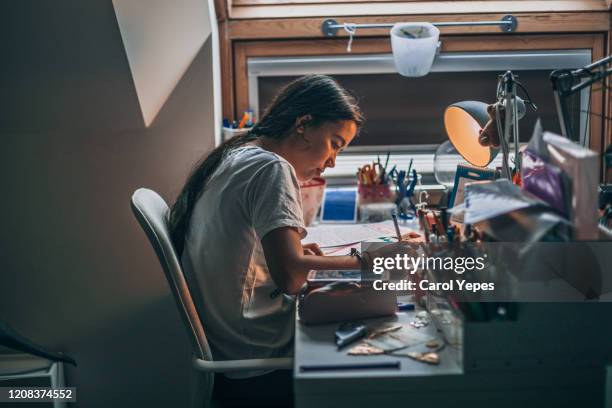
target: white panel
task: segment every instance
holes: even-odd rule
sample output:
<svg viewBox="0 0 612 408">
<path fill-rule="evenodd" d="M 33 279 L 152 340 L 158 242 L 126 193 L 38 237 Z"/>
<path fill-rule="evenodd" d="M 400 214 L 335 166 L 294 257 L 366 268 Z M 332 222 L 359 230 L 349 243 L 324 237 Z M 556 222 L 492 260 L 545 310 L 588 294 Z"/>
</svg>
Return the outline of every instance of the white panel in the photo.
<svg viewBox="0 0 612 408">
<path fill-rule="evenodd" d="M 150 125 L 208 37 L 211 33 L 211 26 L 208 0 L 112 0 L 114 8 L 141 108 L 145 125 Z"/>
</svg>

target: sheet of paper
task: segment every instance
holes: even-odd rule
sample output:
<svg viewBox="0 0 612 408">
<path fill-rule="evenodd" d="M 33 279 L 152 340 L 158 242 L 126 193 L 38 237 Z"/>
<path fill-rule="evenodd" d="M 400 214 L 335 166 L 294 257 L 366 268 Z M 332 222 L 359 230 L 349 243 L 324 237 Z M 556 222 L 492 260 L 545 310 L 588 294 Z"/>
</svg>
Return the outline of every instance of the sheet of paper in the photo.
<svg viewBox="0 0 612 408">
<path fill-rule="evenodd" d="M 493 182 L 479 183 L 471 183 L 466 186 L 465 211 L 465 223 L 472 224 L 485 220 L 491 219 L 503 214 L 522 209 L 538 206 L 546 206 L 542 201 L 522 191 L 508 180 L 504 179 L 500 179 Z"/>
<path fill-rule="evenodd" d="M 392 220 L 380 222 L 379 223 L 357 224 L 320 224 L 307 228 L 308 232 L 307 236 L 302 241 L 303 244 L 315 242 L 323 248 L 346 246 L 364 241 L 369 241 L 381 238 L 390 238 L 396 241 L 396 233 Z M 400 232 L 404 235 L 412 230 L 400 223 Z"/>
</svg>

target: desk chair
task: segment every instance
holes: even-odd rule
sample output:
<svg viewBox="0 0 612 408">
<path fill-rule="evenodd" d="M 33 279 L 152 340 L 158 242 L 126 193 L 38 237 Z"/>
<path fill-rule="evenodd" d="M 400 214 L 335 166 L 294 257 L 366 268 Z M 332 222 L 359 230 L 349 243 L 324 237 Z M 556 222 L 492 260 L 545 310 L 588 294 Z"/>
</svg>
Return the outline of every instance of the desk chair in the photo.
<svg viewBox="0 0 612 408">
<path fill-rule="evenodd" d="M 167 221 L 169 209 L 165 201 L 156 192 L 143 188 L 134 191 L 131 201 L 131 208 L 136 218 L 146 234 L 161 264 L 185 326 L 191 343 L 194 356 L 194 366 L 197 371 L 197 379 L 193 402 L 194 407 L 210 407 L 215 373 L 257 370 L 292 369 L 293 363 L 293 358 L 283 358 L 236 360 L 213 361 L 209 345 L 206 338 L 205 332 L 185 278 L 181 265 L 170 237 Z"/>
</svg>

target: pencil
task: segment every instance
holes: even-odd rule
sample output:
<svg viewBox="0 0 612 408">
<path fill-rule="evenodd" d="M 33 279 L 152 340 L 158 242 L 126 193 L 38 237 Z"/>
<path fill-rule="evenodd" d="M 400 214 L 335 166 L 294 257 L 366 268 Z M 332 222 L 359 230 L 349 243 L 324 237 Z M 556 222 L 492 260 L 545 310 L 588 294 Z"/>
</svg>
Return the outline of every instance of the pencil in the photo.
<svg viewBox="0 0 612 408">
<path fill-rule="evenodd" d="M 370 362 L 356 363 L 334 364 L 308 365 L 301 365 L 300 368 L 301 371 L 320 371 L 343 370 L 373 369 L 400 369 L 400 361 L 385 361 L 383 362 Z"/>
<path fill-rule="evenodd" d="M 397 238 L 399 243 L 402 240 L 400 231 L 398 223 L 396 214 L 394 213 L 393 212 L 392 217 L 393 221 L 396 232 Z"/>
</svg>

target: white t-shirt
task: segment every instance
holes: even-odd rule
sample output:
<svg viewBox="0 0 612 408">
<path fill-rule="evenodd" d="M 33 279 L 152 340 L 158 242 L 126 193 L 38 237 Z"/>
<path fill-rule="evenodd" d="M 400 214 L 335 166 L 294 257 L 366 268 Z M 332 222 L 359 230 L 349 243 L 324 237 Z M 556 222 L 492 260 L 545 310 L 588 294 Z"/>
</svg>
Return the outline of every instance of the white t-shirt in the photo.
<svg viewBox="0 0 612 408">
<path fill-rule="evenodd" d="M 201 316 L 202 322 L 215 359 L 244 359 L 286 356 L 291 354 L 294 328 L 294 298 L 286 295 L 271 296 L 277 289 L 266 266 L 261 240 L 267 233 L 280 227 L 295 227 L 303 238 L 306 234 L 302 213 L 299 184 L 293 166 L 281 157 L 258 146 L 248 145 L 233 149 L 223 160 L 209 181 L 205 190 L 196 203 L 191 217 L 181 261 Z M 245 373 L 234 377 L 249 376 Z"/>
</svg>

